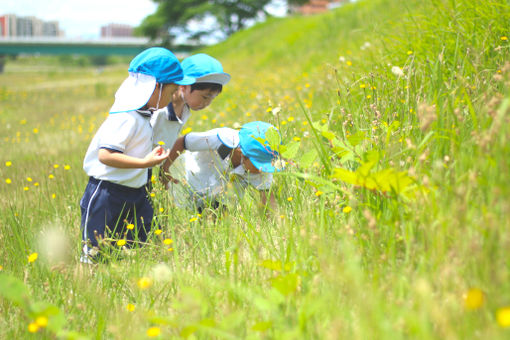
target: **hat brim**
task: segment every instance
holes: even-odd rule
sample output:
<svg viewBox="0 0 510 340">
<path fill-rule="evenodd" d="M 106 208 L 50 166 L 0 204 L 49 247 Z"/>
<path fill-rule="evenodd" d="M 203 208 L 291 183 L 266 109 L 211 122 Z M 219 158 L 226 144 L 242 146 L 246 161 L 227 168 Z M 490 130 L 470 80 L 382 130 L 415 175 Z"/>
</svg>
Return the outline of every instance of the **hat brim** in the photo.
<svg viewBox="0 0 510 340">
<path fill-rule="evenodd" d="M 196 79 L 192 77 L 188 76 L 184 76 L 184 78 L 182 80 L 176 81 L 173 83 L 180 85 L 190 85 L 195 83 L 196 81 Z"/>
<path fill-rule="evenodd" d="M 229 128 L 220 128 L 218 131 L 217 136 L 222 143 L 226 146 L 230 148 L 235 148 L 240 145 L 239 144 L 240 139 L 239 138 L 239 134 L 236 130 L 233 134 L 232 132 L 233 130 Z"/>
<path fill-rule="evenodd" d="M 262 162 L 258 162 L 255 158 L 251 157 L 253 158 L 249 158 L 252 164 L 258 169 L 263 172 L 270 173 L 274 173 L 276 169 L 271 163 Z"/>
<path fill-rule="evenodd" d="M 214 83 L 224 85 L 228 83 L 230 81 L 231 77 L 229 74 L 225 73 L 212 73 L 201 77 L 197 77 L 196 79 L 196 83 Z"/>
<path fill-rule="evenodd" d="M 115 101 L 110 109 L 109 113 L 116 113 L 132 111 L 142 108 L 149 100 L 156 86 L 156 79 L 152 76 L 139 73 L 130 73 L 130 75 L 126 78 L 117 91 L 115 95 Z"/>
</svg>

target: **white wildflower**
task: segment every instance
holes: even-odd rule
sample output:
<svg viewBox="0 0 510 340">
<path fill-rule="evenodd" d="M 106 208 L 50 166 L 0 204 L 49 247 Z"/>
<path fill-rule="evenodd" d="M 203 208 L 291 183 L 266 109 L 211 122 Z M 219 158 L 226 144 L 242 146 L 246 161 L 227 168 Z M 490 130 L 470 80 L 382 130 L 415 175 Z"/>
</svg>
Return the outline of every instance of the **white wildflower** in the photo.
<svg viewBox="0 0 510 340">
<path fill-rule="evenodd" d="M 404 72 L 403 71 L 400 67 L 396 66 L 394 66 L 391 68 L 391 72 L 395 75 L 399 77 L 404 76 Z"/>
</svg>

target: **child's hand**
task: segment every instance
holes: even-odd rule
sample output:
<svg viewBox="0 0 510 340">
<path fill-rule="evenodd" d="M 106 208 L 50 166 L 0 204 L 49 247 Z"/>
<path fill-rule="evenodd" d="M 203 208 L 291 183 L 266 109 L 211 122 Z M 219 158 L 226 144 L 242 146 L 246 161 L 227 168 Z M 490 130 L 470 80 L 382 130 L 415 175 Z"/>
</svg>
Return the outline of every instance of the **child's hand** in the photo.
<svg viewBox="0 0 510 340">
<path fill-rule="evenodd" d="M 145 158 L 145 162 L 146 161 L 148 166 L 151 167 L 155 165 L 159 164 L 165 160 L 166 160 L 170 153 L 170 150 L 166 150 L 161 146 L 157 145 Z"/>
</svg>

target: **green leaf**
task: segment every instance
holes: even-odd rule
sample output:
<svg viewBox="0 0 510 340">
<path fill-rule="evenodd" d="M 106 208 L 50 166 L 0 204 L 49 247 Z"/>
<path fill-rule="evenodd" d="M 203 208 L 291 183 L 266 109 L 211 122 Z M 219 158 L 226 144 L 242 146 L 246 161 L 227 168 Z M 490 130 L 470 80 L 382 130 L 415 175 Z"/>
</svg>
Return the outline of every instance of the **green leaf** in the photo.
<svg viewBox="0 0 510 340">
<path fill-rule="evenodd" d="M 281 143 L 281 139 L 280 135 L 276 129 L 274 128 L 270 128 L 265 132 L 265 137 L 268 143 L 270 148 L 273 150 L 278 150 L 279 146 Z"/>
<path fill-rule="evenodd" d="M 299 282 L 299 278 L 298 274 L 294 273 L 277 277 L 272 279 L 272 286 L 283 295 L 287 296 L 293 293 L 297 290 Z"/>
<path fill-rule="evenodd" d="M 0 296 L 2 296 L 6 299 L 15 304 L 22 307 L 26 307 L 29 297 L 29 291 L 22 281 L 12 276 L 3 273 L 0 277 Z"/>
<path fill-rule="evenodd" d="M 317 157 L 317 150 L 315 149 L 313 149 L 303 154 L 298 163 L 300 167 L 306 169 L 310 167 Z"/>
<path fill-rule="evenodd" d="M 299 151 L 300 143 L 295 141 L 282 146 L 284 149 L 281 148 L 281 156 L 284 158 L 289 159 L 293 159 Z"/>
<path fill-rule="evenodd" d="M 187 338 L 197 331 L 198 327 L 195 325 L 188 325 L 181 330 L 180 335 L 181 337 L 186 338 Z"/>
<path fill-rule="evenodd" d="M 325 131 L 321 131 L 322 136 L 326 138 L 331 141 L 332 140 L 336 137 L 331 131 L 327 130 Z"/>
<path fill-rule="evenodd" d="M 270 321 L 260 321 L 262 322 L 258 322 L 251 328 L 253 331 L 264 332 L 271 328 L 272 326 L 272 322 Z"/>
<path fill-rule="evenodd" d="M 278 271 L 282 271 L 282 269 L 286 271 L 290 271 L 294 265 L 294 263 L 290 263 L 288 262 L 283 265 L 281 261 L 276 261 L 268 259 L 259 263 L 259 266 L 272 270 Z"/>
<path fill-rule="evenodd" d="M 366 139 L 365 136 L 365 132 L 363 131 L 358 131 L 358 132 L 354 134 L 347 137 L 348 142 L 353 146 L 355 146 L 359 144 L 364 140 Z"/>
</svg>

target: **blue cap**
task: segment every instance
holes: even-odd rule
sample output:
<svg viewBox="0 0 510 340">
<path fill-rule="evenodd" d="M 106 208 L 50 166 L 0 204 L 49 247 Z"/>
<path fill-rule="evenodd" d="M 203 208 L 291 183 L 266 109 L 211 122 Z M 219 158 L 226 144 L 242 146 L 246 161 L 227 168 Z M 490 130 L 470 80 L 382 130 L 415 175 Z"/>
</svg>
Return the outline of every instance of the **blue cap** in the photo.
<svg viewBox="0 0 510 340">
<path fill-rule="evenodd" d="M 274 172 L 275 168 L 273 162 L 279 154 L 270 148 L 269 144 L 265 137 L 267 131 L 271 128 L 277 130 L 274 126 L 268 123 L 259 121 L 255 121 L 243 125 L 239 133 L 239 144 L 244 155 L 249 158 L 252 163 L 255 167 L 263 172 Z M 260 141 L 260 139 L 265 140 L 263 144 Z"/>
<path fill-rule="evenodd" d="M 145 50 L 136 56 L 131 62 L 128 71 L 132 73 L 139 73 L 152 76 L 156 79 L 157 82 L 162 84 L 173 83 L 181 85 L 189 85 L 194 83 L 195 79 L 184 74 L 181 64 L 175 55 L 167 49 L 160 47 L 153 47 Z"/>
<path fill-rule="evenodd" d="M 181 64 L 185 74 L 192 77 L 196 78 L 196 83 L 215 83 L 225 85 L 231 78 L 229 74 L 223 72 L 223 68 L 220 62 L 207 54 L 200 53 L 191 56 L 184 59 Z"/>
</svg>

